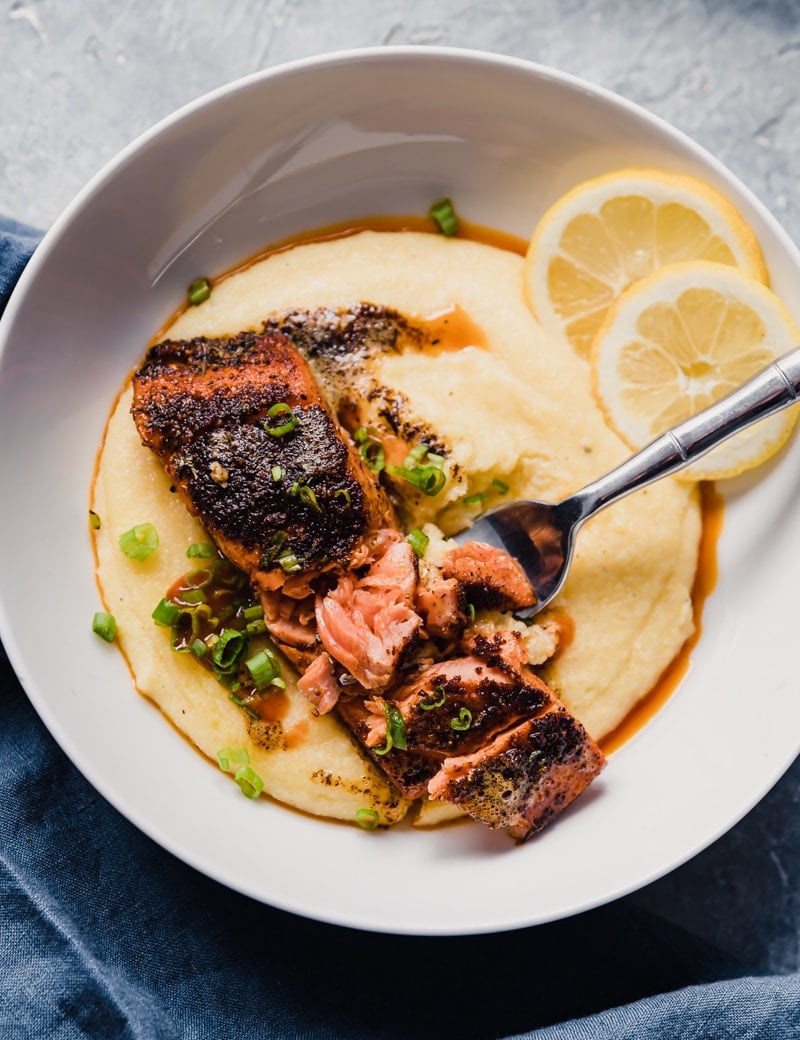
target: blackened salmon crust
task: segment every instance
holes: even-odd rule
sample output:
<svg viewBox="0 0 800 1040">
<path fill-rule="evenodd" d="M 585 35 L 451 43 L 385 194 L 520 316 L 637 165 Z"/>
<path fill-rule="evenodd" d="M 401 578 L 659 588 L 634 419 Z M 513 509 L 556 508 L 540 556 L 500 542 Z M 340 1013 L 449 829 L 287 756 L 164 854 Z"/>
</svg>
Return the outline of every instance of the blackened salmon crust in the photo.
<svg viewBox="0 0 800 1040">
<path fill-rule="evenodd" d="M 290 553 L 296 567 L 307 568 L 346 563 L 369 530 L 379 525 L 390 510 L 371 479 L 365 479 L 359 457 L 328 410 L 306 365 L 287 338 L 277 333 L 262 335 L 247 332 L 228 339 L 167 340 L 152 347 L 134 377 L 133 416 L 143 442 L 158 454 L 192 512 L 201 517 L 233 561 L 251 572 L 255 566 L 270 567 L 277 553 L 271 538 L 281 533 L 280 551 Z M 280 435 L 270 432 L 288 421 L 292 428 Z M 277 404 L 282 408 L 273 418 L 268 413 Z"/>
</svg>

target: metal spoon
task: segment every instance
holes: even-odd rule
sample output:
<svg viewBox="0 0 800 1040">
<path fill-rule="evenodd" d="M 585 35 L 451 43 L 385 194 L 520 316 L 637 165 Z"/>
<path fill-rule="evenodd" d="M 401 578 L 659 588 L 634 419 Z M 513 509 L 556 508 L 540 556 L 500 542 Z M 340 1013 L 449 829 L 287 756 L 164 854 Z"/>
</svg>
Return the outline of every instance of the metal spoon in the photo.
<svg viewBox="0 0 800 1040">
<path fill-rule="evenodd" d="M 530 617 L 548 604 L 563 586 L 572 558 L 576 534 L 584 522 L 609 505 L 626 495 L 683 468 L 738 432 L 797 401 L 800 396 L 800 347 L 762 371 L 736 391 L 663 434 L 612 471 L 557 504 L 523 500 L 493 509 L 477 519 L 472 526 L 457 536 L 456 541 L 481 541 L 505 550 L 518 559 L 530 580 L 537 597 L 535 605 L 517 612 L 520 617 Z"/>
</svg>

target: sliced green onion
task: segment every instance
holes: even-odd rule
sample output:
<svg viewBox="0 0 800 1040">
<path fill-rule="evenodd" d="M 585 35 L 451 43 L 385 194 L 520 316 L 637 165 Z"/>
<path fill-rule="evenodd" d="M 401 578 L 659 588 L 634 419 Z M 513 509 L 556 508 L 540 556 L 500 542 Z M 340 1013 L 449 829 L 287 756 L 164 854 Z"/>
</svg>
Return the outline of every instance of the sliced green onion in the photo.
<svg viewBox="0 0 800 1040">
<path fill-rule="evenodd" d="M 387 732 L 385 745 L 374 747 L 371 749 L 376 755 L 382 756 L 388 753 L 392 749 L 393 745 L 392 739 Z"/>
<path fill-rule="evenodd" d="M 314 490 L 308 485 L 295 482 L 292 486 L 290 493 L 299 498 L 301 502 L 322 514 L 322 509 L 318 501 Z"/>
<path fill-rule="evenodd" d="M 389 701 L 384 701 L 384 711 L 386 720 L 387 736 L 392 745 L 402 750 L 407 749 L 407 736 L 405 723 L 402 715 L 397 706 Z"/>
<path fill-rule="evenodd" d="M 248 716 L 254 719 L 258 719 L 259 717 L 256 711 L 254 711 L 246 701 L 237 696 L 235 692 L 229 692 L 229 699 L 235 704 L 243 709 Z"/>
<path fill-rule="evenodd" d="M 488 496 L 486 493 L 475 493 L 464 497 L 462 501 L 464 505 L 470 506 L 475 505 L 482 505 L 487 500 Z"/>
<path fill-rule="evenodd" d="M 232 766 L 238 767 L 244 765 L 248 765 L 250 761 L 247 750 L 241 746 L 228 746 L 217 751 L 217 760 L 221 769 L 226 772 L 233 771 Z"/>
<path fill-rule="evenodd" d="M 491 483 L 495 487 L 499 490 L 501 494 L 507 494 L 509 490 L 509 485 L 504 481 L 498 478 L 494 478 Z"/>
<path fill-rule="evenodd" d="M 216 556 L 216 551 L 214 546 L 208 543 L 194 543 L 187 548 L 186 555 L 189 558 L 210 558 Z"/>
<path fill-rule="evenodd" d="M 208 278 L 199 278 L 192 282 L 188 288 L 188 295 L 189 303 L 194 306 L 198 305 L 208 299 L 211 294 L 211 286 Z"/>
<path fill-rule="evenodd" d="M 195 638 L 189 648 L 192 654 L 199 659 L 204 658 L 208 653 L 208 646 L 201 638 Z"/>
<path fill-rule="evenodd" d="M 157 530 L 152 523 L 146 522 L 135 526 L 119 536 L 119 547 L 126 557 L 136 560 L 144 560 L 154 551 L 158 548 L 159 542 Z"/>
<path fill-rule="evenodd" d="M 267 626 L 263 619 L 258 619 L 251 622 L 248 622 L 246 626 L 246 631 L 249 636 L 261 635 L 267 631 Z"/>
<path fill-rule="evenodd" d="M 355 441 L 359 446 L 359 454 L 369 469 L 376 473 L 382 471 L 385 466 L 385 451 L 380 440 L 372 429 L 368 427 L 360 427 L 354 434 Z"/>
<path fill-rule="evenodd" d="M 406 462 L 410 459 L 417 463 L 421 462 L 425 458 L 428 453 L 429 449 L 428 445 L 424 443 L 421 443 L 410 450 L 407 457 Z"/>
<path fill-rule="evenodd" d="M 423 557 L 430 541 L 429 537 L 420 528 L 413 528 L 407 536 L 407 540 L 417 557 Z"/>
<path fill-rule="evenodd" d="M 94 530 L 99 530 L 101 526 L 101 521 L 99 516 L 94 510 L 89 510 L 89 517 L 90 527 Z"/>
<path fill-rule="evenodd" d="M 471 621 L 474 620 L 476 613 L 475 607 L 473 603 L 467 603 L 466 608 L 466 612 L 467 616 Z"/>
<path fill-rule="evenodd" d="M 117 630 L 117 623 L 115 618 L 112 614 L 100 611 L 93 614 L 92 631 L 104 640 L 109 643 L 113 642 L 116 636 Z"/>
<path fill-rule="evenodd" d="M 430 208 L 429 215 L 436 223 L 443 235 L 450 237 L 458 233 L 459 227 L 459 223 L 450 198 L 443 198 L 435 203 Z"/>
<path fill-rule="evenodd" d="M 266 647 L 245 661 L 245 665 L 248 670 L 257 689 L 262 690 L 271 684 L 275 678 L 280 676 L 281 668 L 279 660 L 272 650 Z"/>
<path fill-rule="evenodd" d="M 472 723 L 472 713 L 468 708 L 462 707 L 457 718 L 451 718 L 450 722 L 450 726 L 453 730 L 460 731 L 465 731 L 469 729 Z"/>
<path fill-rule="evenodd" d="M 253 621 L 264 617 L 264 610 L 262 605 L 257 603 L 243 609 L 243 616 L 246 621 Z"/>
<path fill-rule="evenodd" d="M 182 612 L 180 607 L 168 599 L 162 598 L 152 613 L 151 618 L 158 624 L 167 627 L 173 626 Z"/>
<path fill-rule="evenodd" d="M 445 703 L 446 697 L 446 692 L 444 686 L 436 686 L 430 694 L 419 702 L 420 709 L 427 711 L 440 707 Z"/>
<path fill-rule="evenodd" d="M 272 478 L 275 483 L 280 482 L 284 474 L 284 471 L 280 465 L 272 465 L 271 472 Z"/>
<path fill-rule="evenodd" d="M 243 633 L 235 629 L 223 629 L 215 643 L 212 650 L 212 660 L 216 668 L 222 672 L 229 672 L 233 671 L 246 649 L 247 639 Z"/>
<path fill-rule="evenodd" d="M 282 437 L 294 430 L 298 424 L 298 419 L 288 404 L 284 402 L 278 402 L 270 407 L 267 412 L 268 419 L 274 419 L 281 416 L 285 420 L 275 425 L 265 422 L 263 425 L 264 430 L 271 435 L 277 437 Z"/>
<path fill-rule="evenodd" d="M 334 496 L 336 498 L 342 498 L 346 505 L 350 506 L 352 502 L 351 496 L 349 490 L 345 488 L 340 488 L 335 491 Z"/>
<path fill-rule="evenodd" d="M 361 827 L 366 830 L 374 830 L 378 827 L 380 818 L 378 812 L 370 808 L 362 807 L 357 810 L 355 814 L 355 821 Z"/>
<path fill-rule="evenodd" d="M 289 534 L 284 530 L 276 530 L 271 537 L 271 547 L 262 555 L 262 566 L 267 567 L 271 565 L 287 540 Z"/>
<path fill-rule="evenodd" d="M 280 689 L 286 689 L 287 683 L 282 677 L 278 676 L 272 680 L 271 685 L 279 688 Z"/>
<path fill-rule="evenodd" d="M 207 586 L 213 581 L 215 574 L 213 564 L 206 567 L 193 570 L 184 577 L 184 581 L 188 589 L 202 589 Z"/>
<path fill-rule="evenodd" d="M 289 551 L 281 555 L 277 561 L 285 573 L 294 573 L 300 571 L 302 568 L 295 554 Z"/>
<path fill-rule="evenodd" d="M 414 466 L 410 468 L 405 465 L 401 466 L 391 465 L 387 469 L 391 474 L 402 478 L 428 496 L 433 496 L 437 494 L 444 488 L 446 481 L 446 476 L 442 468 L 437 465 Z"/>
<path fill-rule="evenodd" d="M 180 593 L 180 599 L 185 603 L 191 605 L 196 605 L 207 602 L 207 596 L 205 590 L 201 587 L 192 587 Z"/>
<path fill-rule="evenodd" d="M 243 794 L 247 797 L 253 799 L 259 795 L 263 789 L 264 783 L 261 777 L 248 765 L 243 765 L 235 772 L 234 779 L 239 786 Z"/>
</svg>

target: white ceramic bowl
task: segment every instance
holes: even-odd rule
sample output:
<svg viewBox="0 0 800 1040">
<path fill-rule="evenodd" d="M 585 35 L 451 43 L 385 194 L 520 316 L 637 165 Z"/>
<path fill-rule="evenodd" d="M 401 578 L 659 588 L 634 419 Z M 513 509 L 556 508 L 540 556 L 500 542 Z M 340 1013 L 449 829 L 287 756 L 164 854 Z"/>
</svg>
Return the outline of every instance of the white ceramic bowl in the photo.
<svg viewBox="0 0 800 1040">
<path fill-rule="evenodd" d="M 363 215 L 424 212 L 432 199 L 446 192 L 470 220 L 527 237 L 545 206 L 576 181 L 620 166 L 643 164 L 700 174 L 735 202 L 761 238 L 775 288 L 792 305 L 800 279 L 800 257 L 774 220 L 738 181 L 692 142 L 634 105 L 571 77 L 512 59 L 455 50 L 400 48 L 338 54 L 280 67 L 230 85 L 188 106 L 136 141 L 91 183 L 50 231 L 25 273 L 2 322 L 0 366 L 0 472 L 5 504 L 0 552 L 0 630 L 13 664 L 45 724 L 86 777 L 131 821 L 186 862 L 256 899 L 318 919 L 369 929 L 422 934 L 450 934 L 500 930 L 557 919 L 629 892 L 685 861 L 737 821 L 773 784 L 797 754 L 800 717 L 791 650 L 800 621 L 792 574 L 800 552 L 791 530 L 800 470 L 797 443 L 755 481 L 729 486 L 718 586 L 706 608 L 702 638 L 685 680 L 660 714 L 614 756 L 602 779 L 544 835 L 520 848 L 478 826 L 375 834 L 317 821 L 270 804 L 232 797 L 230 783 L 184 743 L 149 703 L 134 693 L 122 656 L 90 634 L 90 621 L 98 602 L 87 523 L 88 487 L 110 403 L 151 336 L 174 310 L 197 271 L 216 274 L 292 233 Z"/>
</svg>

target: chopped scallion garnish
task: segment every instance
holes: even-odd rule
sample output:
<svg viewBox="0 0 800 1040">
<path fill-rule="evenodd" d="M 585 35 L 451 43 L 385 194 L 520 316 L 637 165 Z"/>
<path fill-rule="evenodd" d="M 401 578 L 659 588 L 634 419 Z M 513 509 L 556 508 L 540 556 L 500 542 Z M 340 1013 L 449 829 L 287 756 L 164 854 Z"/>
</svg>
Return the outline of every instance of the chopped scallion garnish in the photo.
<svg viewBox="0 0 800 1040">
<path fill-rule="evenodd" d="M 459 223 L 450 198 L 443 198 L 435 203 L 430 207 L 429 214 L 436 223 L 444 236 L 450 237 L 458 233 L 459 227 Z"/>
<path fill-rule="evenodd" d="M 402 714 L 395 704 L 389 701 L 384 701 L 384 711 L 386 727 L 386 733 L 385 744 L 371 749 L 378 755 L 386 755 L 394 746 L 402 750 L 407 749 L 407 735 L 405 723 Z"/>
<path fill-rule="evenodd" d="M 277 561 L 285 573 L 294 573 L 299 571 L 302 569 L 296 555 L 292 551 L 287 551 L 280 556 Z"/>
<path fill-rule="evenodd" d="M 257 797 L 263 789 L 264 785 L 263 779 L 248 765 L 242 765 L 236 772 L 234 776 L 235 781 L 239 786 L 243 794 L 247 797 L 253 799 Z"/>
<path fill-rule="evenodd" d="M 395 704 L 387 700 L 384 703 L 384 709 L 386 724 L 387 738 L 391 745 L 403 750 L 407 749 L 407 738 L 405 722 L 401 713 Z"/>
<path fill-rule="evenodd" d="M 509 490 L 509 485 L 504 481 L 498 478 L 494 478 L 491 483 L 495 487 L 499 490 L 501 494 L 507 494 Z"/>
<path fill-rule="evenodd" d="M 272 564 L 284 545 L 288 537 L 287 531 L 279 530 L 274 532 L 270 539 L 271 543 L 271 547 L 263 554 L 261 563 L 263 567 L 268 567 Z"/>
<path fill-rule="evenodd" d="M 360 427 L 354 434 L 355 441 L 359 446 L 359 454 L 369 469 L 376 473 L 382 471 L 385 466 L 385 452 L 382 444 L 372 427 Z"/>
<path fill-rule="evenodd" d="M 201 603 L 207 602 L 207 596 L 205 590 L 201 587 L 194 587 L 186 590 L 180 593 L 180 599 L 186 604 L 193 605 L 197 605 Z"/>
<path fill-rule="evenodd" d="M 192 282 L 188 288 L 188 295 L 189 303 L 194 306 L 198 305 L 208 299 L 211 294 L 211 284 L 207 278 L 199 278 Z"/>
<path fill-rule="evenodd" d="M 446 481 L 446 476 L 443 469 L 444 461 L 443 457 L 430 451 L 427 444 L 422 443 L 411 448 L 402 466 L 390 465 L 386 468 L 390 474 L 400 477 L 427 495 L 432 496 L 437 494 L 444 488 Z"/>
<path fill-rule="evenodd" d="M 374 830 L 378 827 L 380 818 L 378 812 L 371 808 L 363 807 L 356 811 L 355 816 L 356 823 L 365 830 Z"/>
<path fill-rule="evenodd" d="M 429 537 L 420 528 L 413 528 L 407 536 L 407 540 L 417 557 L 423 557 L 430 541 Z"/>
<path fill-rule="evenodd" d="M 266 647 L 245 661 L 245 665 L 248 670 L 257 689 L 261 691 L 271 684 L 276 678 L 280 677 L 281 667 L 279 660 L 273 651 Z"/>
<path fill-rule="evenodd" d="M 151 618 L 158 624 L 168 627 L 172 626 L 177 620 L 181 613 L 181 608 L 169 599 L 163 598 L 158 604 L 152 613 Z"/>
<path fill-rule="evenodd" d="M 186 555 L 189 558 L 210 558 L 216 556 L 216 551 L 214 546 L 208 543 L 194 543 L 187 548 Z"/>
<path fill-rule="evenodd" d="M 116 636 L 117 630 L 117 625 L 115 617 L 109 613 L 103 611 L 94 613 L 92 624 L 92 631 L 104 640 L 109 643 L 113 642 Z"/>
<path fill-rule="evenodd" d="M 199 638 L 195 638 L 190 645 L 190 650 L 193 655 L 199 659 L 205 657 L 208 653 L 208 647 L 204 641 Z"/>
<path fill-rule="evenodd" d="M 450 722 L 450 726 L 453 730 L 460 731 L 465 731 L 469 729 L 472 723 L 472 713 L 468 708 L 462 707 L 457 718 L 451 718 Z"/>
<path fill-rule="evenodd" d="M 338 488 L 334 494 L 334 498 L 340 498 L 344 501 L 347 506 L 350 506 L 352 502 L 351 496 L 349 490 L 345 488 Z"/>
<path fill-rule="evenodd" d="M 314 491 L 309 485 L 296 482 L 291 488 L 291 493 L 299 498 L 302 503 L 314 509 L 317 512 L 322 513 L 322 508 L 319 503 Z"/>
<path fill-rule="evenodd" d="M 418 465 L 414 467 L 389 465 L 388 472 L 403 479 L 426 495 L 435 496 L 444 488 L 446 481 L 446 476 L 442 468 L 437 465 Z"/>
<path fill-rule="evenodd" d="M 120 535 L 119 540 L 120 549 L 127 558 L 142 561 L 158 548 L 159 542 L 157 530 L 152 523 L 146 522 L 137 525 Z"/>
<path fill-rule="evenodd" d="M 224 673 L 232 672 L 236 667 L 247 646 L 246 636 L 238 630 L 229 628 L 222 630 L 214 644 L 211 657 L 215 668 Z"/>
<path fill-rule="evenodd" d="M 279 465 L 272 465 L 271 472 L 272 478 L 275 483 L 280 482 L 283 476 L 283 468 Z"/>
<path fill-rule="evenodd" d="M 246 701 L 238 696 L 235 692 L 229 692 L 229 699 L 235 704 L 244 710 L 248 716 L 254 719 L 258 719 L 259 717 L 256 711 L 254 711 Z"/>
<path fill-rule="evenodd" d="M 223 771 L 228 772 L 233 771 L 232 766 L 238 767 L 242 765 L 249 765 L 250 760 L 247 750 L 241 746 L 228 746 L 217 751 L 217 760 L 220 767 Z"/>
<path fill-rule="evenodd" d="M 264 422 L 263 427 L 266 432 L 275 437 L 282 437 L 294 430 L 298 424 L 298 419 L 288 404 L 284 402 L 278 402 L 270 407 L 267 412 L 268 419 L 277 419 L 282 420 L 275 424 Z"/>
<path fill-rule="evenodd" d="M 470 506 L 477 505 L 482 505 L 487 499 L 488 495 L 485 493 L 475 493 L 464 497 L 463 500 L 464 505 Z"/>
<path fill-rule="evenodd" d="M 444 686 L 435 686 L 431 694 L 419 701 L 419 706 L 421 710 L 428 711 L 440 707 L 445 703 L 446 697 L 446 692 Z"/>
</svg>

